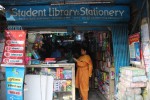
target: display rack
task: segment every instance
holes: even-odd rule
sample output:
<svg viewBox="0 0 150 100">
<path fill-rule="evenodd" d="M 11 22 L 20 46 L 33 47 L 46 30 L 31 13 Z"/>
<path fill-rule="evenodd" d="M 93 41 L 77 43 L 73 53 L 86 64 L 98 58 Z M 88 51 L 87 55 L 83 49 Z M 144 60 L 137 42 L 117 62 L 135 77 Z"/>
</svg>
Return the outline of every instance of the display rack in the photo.
<svg viewBox="0 0 150 100">
<path fill-rule="evenodd" d="M 104 97 L 108 100 L 114 100 L 114 84 L 115 70 L 114 66 L 113 51 L 112 46 L 111 33 L 107 32 L 102 32 L 98 34 L 95 34 L 96 41 L 96 45 L 95 43 L 97 49 L 96 52 L 96 58 L 95 56 L 96 64 L 96 71 L 95 69 L 96 73 L 97 83 L 98 92 L 99 92 L 104 95 Z"/>
<path fill-rule="evenodd" d="M 25 77 L 25 81 L 27 85 L 32 85 L 35 83 L 29 82 L 27 82 L 31 80 L 31 77 L 35 77 L 39 75 L 46 76 L 52 76 L 54 78 L 53 83 L 53 100 L 75 100 L 75 64 L 67 63 L 63 64 L 49 64 L 33 65 L 28 65 L 26 69 L 27 69 L 27 73 Z M 34 95 L 32 95 L 28 92 L 25 92 L 25 100 L 31 100 L 36 99 L 37 100 L 36 94 Z M 33 91 L 34 91 L 37 92 L 37 90 L 31 89 L 34 90 L 30 93 L 35 93 Z M 30 86 L 26 86 L 27 88 L 29 87 L 33 88 Z M 31 99 L 29 96 L 29 95 L 33 97 Z M 67 85 L 67 84 L 71 84 L 72 85 Z M 45 95 L 48 95 L 46 92 Z M 43 84 L 45 84 L 44 82 Z M 48 84 L 50 84 L 49 82 Z M 45 88 L 47 88 L 46 86 Z M 39 98 L 38 100 L 40 100 Z M 35 95 L 35 98 L 34 97 Z"/>
</svg>

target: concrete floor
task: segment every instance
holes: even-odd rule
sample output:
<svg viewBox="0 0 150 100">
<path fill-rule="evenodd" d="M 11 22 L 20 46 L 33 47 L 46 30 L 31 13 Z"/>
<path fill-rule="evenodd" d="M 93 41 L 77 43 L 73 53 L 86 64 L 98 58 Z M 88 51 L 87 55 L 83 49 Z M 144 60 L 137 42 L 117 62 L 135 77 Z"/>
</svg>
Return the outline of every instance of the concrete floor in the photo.
<svg viewBox="0 0 150 100">
<path fill-rule="evenodd" d="M 93 90 L 89 92 L 89 100 L 106 100 L 103 96 L 103 95 L 99 93 L 99 94 L 95 91 L 97 90 Z"/>
<path fill-rule="evenodd" d="M 95 90 L 90 90 L 89 93 L 89 100 L 106 100 L 103 96 L 103 95 L 99 93 Z M 79 96 L 78 90 L 76 90 L 76 97 L 78 98 Z M 82 99 L 75 99 L 77 100 L 81 100 Z"/>
</svg>

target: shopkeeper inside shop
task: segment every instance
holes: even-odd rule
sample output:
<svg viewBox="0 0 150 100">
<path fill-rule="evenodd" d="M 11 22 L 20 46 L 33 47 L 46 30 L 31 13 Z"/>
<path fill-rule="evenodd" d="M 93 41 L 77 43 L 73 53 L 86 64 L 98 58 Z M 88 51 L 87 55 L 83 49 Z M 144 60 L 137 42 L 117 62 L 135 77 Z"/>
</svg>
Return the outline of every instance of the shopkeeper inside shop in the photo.
<svg viewBox="0 0 150 100">
<path fill-rule="evenodd" d="M 80 45 L 82 44 L 74 41 L 68 42 L 70 41 L 64 42 L 63 39 L 64 41 L 64 37 L 54 36 L 46 34 L 40 34 L 38 35 L 37 35 L 31 51 L 34 51 L 38 57 L 39 55 L 38 60 L 43 61 L 45 61 L 46 58 L 54 58 L 57 60 L 55 61 L 67 60 L 65 61 L 72 63 L 70 62 L 74 62 L 73 57 L 78 58 L 80 54 Z M 32 53 L 32 59 L 36 59 Z"/>
</svg>

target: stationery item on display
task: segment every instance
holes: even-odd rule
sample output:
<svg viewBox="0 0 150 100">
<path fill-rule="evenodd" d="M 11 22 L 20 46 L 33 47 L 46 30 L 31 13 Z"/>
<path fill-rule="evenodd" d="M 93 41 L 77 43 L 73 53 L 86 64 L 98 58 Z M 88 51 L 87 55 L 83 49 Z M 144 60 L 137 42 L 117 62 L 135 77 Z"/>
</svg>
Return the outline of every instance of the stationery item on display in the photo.
<svg viewBox="0 0 150 100">
<path fill-rule="evenodd" d="M 63 71 L 64 77 L 64 79 L 72 79 L 72 71 L 70 70 L 65 70 Z"/>
<path fill-rule="evenodd" d="M 36 50 L 32 50 L 32 54 L 35 59 L 40 59 L 40 56 Z"/>
<path fill-rule="evenodd" d="M 59 79 L 64 79 L 63 70 L 63 68 L 57 68 L 56 71 L 56 78 Z"/>
<path fill-rule="evenodd" d="M 67 80 L 66 83 L 67 87 L 66 85 L 67 88 L 65 89 L 68 91 L 72 91 L 72 81 L 71 80 Z"/>
<path fill-rule="evenodd" d="M 60 84 L 60 80 L 54 80 L 54 91 L 57 92 L 61 91 Z"/>
<path fill-rule="evenodd" d="M 56 63 L 56 58 L 45 58 L 44 64 L 45 63 L 47 64 Z"/>
<path fill-rule="evenodd" d="M 48 69 L 48 75 L 54 77 L 52 78 L 56 79 L 56 71 L 55 71 L 52 69 Z"/>
<path fill-rule="evenodd" d="M 31 65 L 38 65 L 42 62 L 39 60 L 35 59 L 31 59 Z"/>
<path fill-rule="evenodd" d="M 26 53 L 25 60 L 26 65 L 31 65 L 31 61 L 32 53 Z"/>
</svg>

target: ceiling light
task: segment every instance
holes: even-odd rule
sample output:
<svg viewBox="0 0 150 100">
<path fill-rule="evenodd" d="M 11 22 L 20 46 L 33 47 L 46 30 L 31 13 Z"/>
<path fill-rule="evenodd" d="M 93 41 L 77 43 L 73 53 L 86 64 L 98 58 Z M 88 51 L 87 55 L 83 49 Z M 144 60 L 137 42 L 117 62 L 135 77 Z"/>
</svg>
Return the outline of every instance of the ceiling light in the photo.
<svg viewBox="0 0 150 100">
<path fill-rule="evenodd" d="M 5 9 L 1 4 L 0 6 L 0 10 L 5 10 Z"/>
</svg>

